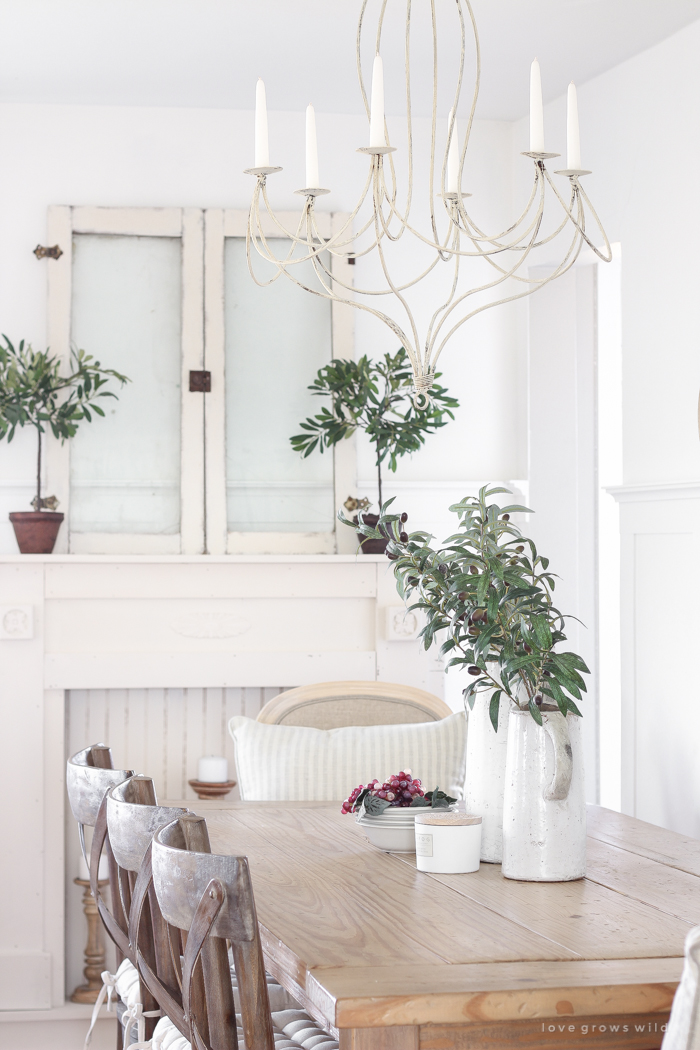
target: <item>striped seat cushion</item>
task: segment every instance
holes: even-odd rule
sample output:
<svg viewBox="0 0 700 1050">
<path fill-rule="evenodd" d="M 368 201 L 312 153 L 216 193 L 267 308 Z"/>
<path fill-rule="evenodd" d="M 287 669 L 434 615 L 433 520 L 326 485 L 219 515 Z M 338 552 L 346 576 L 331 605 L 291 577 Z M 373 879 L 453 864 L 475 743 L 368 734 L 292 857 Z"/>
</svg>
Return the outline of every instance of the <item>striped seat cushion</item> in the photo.
<svg viewBox="0 0 700 1050">
<path fill-rule="evenodd" d="M 302 1010 L 289 1009 L 272 1013 L 275 1050 L 338 1050 L 339 1043 L 325 1032 Z M 191 1044 L 166 1016 L 157 1023 L 152 1042 L 152 1050 L 191 1050 Z M 246 1050 L 241 1023 L 241 1016 L 237 1014 L 237 1031 L 239 1050 Z"/>
<path fill-rule="evenodd" d="M 342 801 L 356 785 L 406 769 L 422 780 L 425 791 L 439 787 L 455 797 L 462 797 L 465 773 L 466 721 L 464 714 L 460 712 L 435 722 L 337 728 L 329 730 L 295 726 L 264 724 L 243 716 L 234 716 L 228 724 L 234 741 L 237 774 L 241 799 L 261 801 Z"/>
</svg>

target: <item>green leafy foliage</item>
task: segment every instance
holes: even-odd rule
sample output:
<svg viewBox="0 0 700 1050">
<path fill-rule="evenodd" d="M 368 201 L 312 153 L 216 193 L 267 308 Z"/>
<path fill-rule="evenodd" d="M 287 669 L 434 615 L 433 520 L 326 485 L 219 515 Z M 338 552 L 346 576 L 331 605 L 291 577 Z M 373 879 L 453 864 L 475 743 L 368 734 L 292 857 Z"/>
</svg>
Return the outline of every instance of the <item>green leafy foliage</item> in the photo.
<svg viewBox="0 0 700 1050">
<path fill-rule="evenodd" d="M 449 509 L 459 517 L 458 530 L 437 549 L 431 545 L 432 536 L 416 531 L 403 540 L 400 515 L 390 513 L 391 499 L 383 505 L 376 528 L 364 523 L 361 515 L 358 531 L 367 536 L 391 536 L 386 555 L 393 561 L 398 591 L 411 610 L 421 610 L 427 622 L 420 635 L 426 651 L 436 642 L 444 655 L 450 654 L 448 666 L 464 667 L 473 679 L 464 691 L 465 701 L 472 707 L 478 690 L 492 690 L 489 715 L 493 726 L 497 731 L 500 702 L 506 697 L 521 709 L 528 709 L 535 720 L 542 725 L 541 709 L 551 708 L 581 716 L 576 702 L 587 689 L 582 675 L 590 672 L 580 655 L 560 650 L 566 640 L 564 615 L 552 604 L 556 578 L 549 568 L 549 561 L 509 518 L 511 514 L 531 511 L 519 505 L 500 506 L 489 499 L 509 489 L 482 487 L 478 497 L 468 497 Z"/>
<path fill-rule="evenodd" d="M 23 339 L 16 348 L 7 337 L 3 335 L 4 345 L 0 343 L 0 439 L 13 440 L 17 427 L 32 426 L 36 428 L 39 438 L 39 461 L 41 457 L 41 435 L 48 429 L 62 442 L 76 434 L 79 423 L 84 420 L 92 421 L 93 415 L 104 416 L 104 410 L 98 402 L 104 398 L 116 398 L 117 394 L 105 388 L 112 379 L 123 385 L 130 380 L 113 369 L 105 369 L 83 350 L 71 350 L 69 375 L 60 375 L 61 358 L 47 351 L 35 351 Z M 40 491 L 36 492 L 40 507 Z"/>
<path fill-rule="evenodd" d="M 315 395 L 330 398 L 332 404 L 300 424 L 303 432 L 290 438 L 293 449 L 306 457 L 316 450 L 322 453 L 361 428 L 375 445 L 380 487 L 379 499 L 381 504 L 381 464 L 386 461 L 390 470 L 395 472 L 399 457 L 419 450 L 427 435 L 446 425 L 448 418 L 454 419 L 453 410 L 459 406 L 458 401 L 447 394 L 446 388 L 434 382 L 430 392 L 432 398 L 422 407 L 416 407 L 413 398 L 413 374 L 407 353 L 403 347 L 394 354 L 387 353 L 374 362 L 365 355 L 358 361 L 337 359 L 318 371 L 316 379 L 308 388 Z"/>
</svg>

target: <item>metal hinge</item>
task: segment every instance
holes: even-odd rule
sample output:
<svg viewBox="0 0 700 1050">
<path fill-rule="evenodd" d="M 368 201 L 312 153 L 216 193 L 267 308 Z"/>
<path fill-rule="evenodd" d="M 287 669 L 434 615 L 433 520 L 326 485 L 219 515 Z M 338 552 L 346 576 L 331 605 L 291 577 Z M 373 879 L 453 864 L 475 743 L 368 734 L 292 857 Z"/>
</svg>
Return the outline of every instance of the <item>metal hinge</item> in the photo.
<svg viewBox="0 0 700 1050">
<path fill-rule="evenodd" d="M 189 376 L 189 388 L 190 392 L 211 392 L 211 371 L 190 371 Z"/>
<path fill-rule="evenodd" d="M 38 259 L 49 258 L 58 259 L 62 256 L 63 252 L 59 245 L 55 245 L 51 247 L 46 247 L 39 245 L 37 245 L 33 252 Z"/>
</svg>

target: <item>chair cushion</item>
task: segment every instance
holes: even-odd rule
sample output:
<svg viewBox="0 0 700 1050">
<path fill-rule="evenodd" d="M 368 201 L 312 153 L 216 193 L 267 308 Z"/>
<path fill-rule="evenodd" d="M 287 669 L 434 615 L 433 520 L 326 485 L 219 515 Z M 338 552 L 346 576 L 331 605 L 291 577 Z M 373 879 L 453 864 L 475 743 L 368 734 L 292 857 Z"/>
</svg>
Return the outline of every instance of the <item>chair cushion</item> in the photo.
<svg viewBox="0 0 700 1050">
<path fill-rule="evenodd" d="M 275 1050 L 338 1050 L 339 1043 L 317 1025 L 303 1010 L 286 1010 L 279 1012 L 272 1012 Z M 191 1044 L 179 1031 L 169 1018 L 163 1017 L 159 1021 L 154 1031 L 151 1050 L 191 1050 Z M 237 1014 L 237 1031 L 239 1050 L 246 1050 L 241 1023 L 241 1016 Z"/>
<path fill-rule="evenodd" d="M 243 716 L 234 716 L 228 724 L 234 741 L 237 774 L 241 799 L 261 801 L 341 801 L 359 784 L 410 768 L 413 776 L 421 779 L 426 791 L 438 787 L 457 797 L 462 797 L 465 774 L 466 718 L 460 711 L 437 722 L 350 727 L 327 730 L 306 727 L 264 724 Z"/>
</svg>

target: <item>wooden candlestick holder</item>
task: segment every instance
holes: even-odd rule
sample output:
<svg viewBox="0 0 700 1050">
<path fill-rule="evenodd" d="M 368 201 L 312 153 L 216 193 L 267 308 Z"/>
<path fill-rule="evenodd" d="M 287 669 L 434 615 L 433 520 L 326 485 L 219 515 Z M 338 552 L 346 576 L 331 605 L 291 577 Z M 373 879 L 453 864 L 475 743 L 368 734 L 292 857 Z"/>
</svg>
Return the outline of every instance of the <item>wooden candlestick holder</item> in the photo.
<svg viewBox="0 0 700 1050">
<path fill-rule="evenodd" d="M 82 904 L 88 927 L 87 943 L 84 952 L 85 963 L 84 974 L 87 983 L 76 988 L 70 998 L 73 1002 L 85 1004 L 95 1004 L 102 986 L 101 975 L 105 968 L 105 950 L 101 934 L 97 905 L 91 893 L 89 880 L 74 878 L 74 884 L 83 887 L 83 895 Z M 104 887 L 110 880 L 99 880 L 98 887 Z"/>
<path fill-rule="evenodd" d="M 235 787 L 237 782 L 235 780 L 223 782 L 202 782 L 195 779 L 188 781 L 189 785 L 193 788 L 200 800 L 223 798 Z"/>
</svg>

